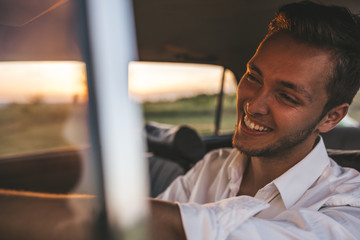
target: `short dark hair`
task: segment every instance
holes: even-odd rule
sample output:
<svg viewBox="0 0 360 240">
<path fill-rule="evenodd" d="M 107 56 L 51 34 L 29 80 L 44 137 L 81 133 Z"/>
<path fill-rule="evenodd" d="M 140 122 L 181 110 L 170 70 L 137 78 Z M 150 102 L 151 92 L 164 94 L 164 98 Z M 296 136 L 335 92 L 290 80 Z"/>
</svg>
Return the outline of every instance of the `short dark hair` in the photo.
<svg viewBox="0 0 360 240">
<path fill-rule="evenodd" d="M 278 32 L 284 32 L 289 34 L 294 38 L 300 41 L 325 50 L 330 52 L 334 62 L 334 67 L 327 86 L 328 101 L 324 107 L 322 117 L 332 108 L 345 103 L 351 103 L 360 86 L 360 19 L 358 15 L 352 14 L 346 7 L 320 5 L 309 1 L 304 1 L 285 5 L 280 8 L 276 14 L 275 18 L 270 22 L 268 34 L 266 38 Z"/>
</svg>

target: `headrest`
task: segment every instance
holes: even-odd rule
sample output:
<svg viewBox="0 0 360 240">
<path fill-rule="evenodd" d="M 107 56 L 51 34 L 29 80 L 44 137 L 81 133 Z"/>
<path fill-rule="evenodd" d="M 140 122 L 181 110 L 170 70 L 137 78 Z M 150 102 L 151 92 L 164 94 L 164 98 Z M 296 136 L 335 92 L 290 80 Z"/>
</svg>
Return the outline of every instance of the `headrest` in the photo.
<svg viewBox="0 0 360 240">
<path fill-rule="evenodd" d="M 188 163 L 195 163 L 202 158 L 205 153 L 205 146 L 204 144 L 195 130 L 187 126 L 177 126 L 150 122 L 145 125 L 146 139 L 147 139 L 148 151 L 160 156 L 172 159 L 170 160 L 180 161 L 184 160 Z"/>
</svg>

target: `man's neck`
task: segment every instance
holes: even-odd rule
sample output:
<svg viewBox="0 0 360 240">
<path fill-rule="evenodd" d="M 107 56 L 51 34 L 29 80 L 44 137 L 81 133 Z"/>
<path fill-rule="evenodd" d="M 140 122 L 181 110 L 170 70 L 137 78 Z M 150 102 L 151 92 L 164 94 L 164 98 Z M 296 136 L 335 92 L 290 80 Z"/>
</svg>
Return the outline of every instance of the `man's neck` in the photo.
<svg viewBox="0 0 360 240">
<path fill-rule="evenodd" d="M 280 176 L 307 156 L 311 151 L 318 141 L 315 141 L 315 144 L 310 142 L 302 144 L 293 149 L 284 152 L 280 155 L 273 156 L 269 157 L 250 157 L 248 164 L 243 174 L 243 177 L 238 194 L 239 195 L 244 195 L 255 196 L 258 190 L 262 188 L 269 183 Z"/>
</svg>

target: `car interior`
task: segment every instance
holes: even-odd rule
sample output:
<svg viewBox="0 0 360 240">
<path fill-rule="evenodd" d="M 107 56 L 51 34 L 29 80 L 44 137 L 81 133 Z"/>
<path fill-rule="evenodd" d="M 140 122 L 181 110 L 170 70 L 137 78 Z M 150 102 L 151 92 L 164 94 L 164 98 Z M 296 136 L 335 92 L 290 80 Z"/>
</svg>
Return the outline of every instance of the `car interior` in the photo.
<svg viewBox="0 0 360 240">
<path fill-rule="evenodd" d="M 96 148 L 101 146 L 90 132 L 85 142 L 72 138 L 73 144 L 22 151 L 19 146 L 25 143 L 15 141 L 15 151 L 0 153 L 0 205 L 5 206 L 0 215 L 0 238 L 9 239 L 23 239 L 28 235 L 33 235 L 35 239 L 105 239 L 107 235 L 107 216 L 104 212 L 101 186 L 97 189 L 97 184 L 102 185 L 102 168 L 95 160 L 101 152 Z M 132 0 L 132 4 L 134 16 L 138 62 L 160 62 L 202 64 L 218 66 L 232 71 L 237 84 L 245 71 L 245 65 L 266 33 L 268 24 L 278 6 L 293 1 L 287 0 L 264 1 L 214 0 Z M 49 61 L 78 61 L 89 63 L 88 46 L 83 47 L 86 30 L 82 29 L 84 23 L 78 19 L 84 12 L 79 8 L 84 7 L 82 1 L 70 0 L 12 1 L 0 0 L 0 62 Z M 202 134 L 190 124 L 186 122 L 175 124 L 164 122 L 144 122 L 142 135 L 146 146 L 144 161 L 149 169 L 148 183 L 149 187 L 148 196 L 155 197 L 163 191 L 176 177 L 184 174 L 208 152 L 214 149 L 224 147 L 232 147 L 232 132 L 222 133 L 215 130 L 210 134 Z M 360 127 L 337 126 L 331 131 L 322 135 L 330 157 L 343 166 L 354 168 L 360 171 Z M 79 108 L 77 97 L 71 97 L 72 116 L 81 117 L 83 124 L 75 125 L 76 131 L 80 131 L 84 127 L 87 132 L 91 126 L 86 125 L 88 113 L 78 116 L 75 105 Z M 217 99 L 214 115 L 214 129 L 221 123 L 223 90 L 222 87 L 216 95 Z M 360 12 L 360 4 L 358 0 L 324 0 L 319 2 L 348 6 L 353 12 Z M 11 130 L 14 119 L 8 120 L 0 118 L 0 128 Z M 63 221 L 75 215 L 79 217 L 54 230 L 53 227 L 59 220 Z M 39 216 L 54 215 L 48 220 L 29 216 L 37 209 L 42 209 Z M 2 136 L 2 142 L 11 142 L 12 136 Z M 26 116 L 31 114 L 32 108 L 22 108 Z M 87 103 L 91 115 L 93 102 L 90 98 Z M 35 135 L 23 141 L 32 142 L 39 135 Z M 26 192 L 31 192 L 34 197 L 26 199 Z M 21 102 L 7 105 L 22 107 Z M 88 162 L 95 162 L 93 167 L 88 167 Z M 85 168 L 94 175 L 85 174 Z M 96 214 L 96 220 L 87 220 Z M 91 69 L 87 69 L 87 74 L 91 76 Z M 39 103 L 33 99 L 34 106 Z M 81 204 L 84 208 L 77 210 Z"/>
</svg>

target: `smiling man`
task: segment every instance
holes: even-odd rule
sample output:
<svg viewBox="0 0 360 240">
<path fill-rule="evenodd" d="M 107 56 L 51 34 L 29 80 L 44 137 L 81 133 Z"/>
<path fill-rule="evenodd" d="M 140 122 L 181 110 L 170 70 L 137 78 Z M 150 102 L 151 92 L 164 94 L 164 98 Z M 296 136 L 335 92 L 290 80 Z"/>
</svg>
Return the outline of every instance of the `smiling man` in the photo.
<svg viewBox="0 0 360 240">
<path fill-rule="evenodd" d="M 155 233 L 158 237 L 200 239 L 360 239 L 360 175 L 356 170 L 343 168 L 337 165 L 327 154 L 320 132 L 326 132 L 334 128 L 347 113 L 349 105 L 360 86 L 360 19 L 344 8 L 323 6 L 309 2 L 301 2 L 283 6 L 269 25 L 269 32 L 247 64 L 247 70 L 240 81 L 237 92 L 237 120 L 233 141 L 234 149 L 219 149 L 209 153 L 184 176 L 177 178 L 159 198 L 166 201 L 152 200 Z"/>
<path fill-rule="evenodd" d="M 238 89 L 238 118 L 233 141 L 234 146 L 241 152 L 251 158 L 240 186 L 239 195 L 248 195 L 253 196 L 258 190 L 293 166 L 307 155 L 317 142 L 319 132 L 326 132 L 330 130 L 346 115 L 349 103 L 343 103 L 335 107 L 324 116 L 322 112 L 329 98 L 326 87 L 332 74 L 330 70 L 334 68 L 331 53 L 325 50 L 319 49 L 306 43 L 300 42 L 287 33 L 278 32 L 267 37 L 260 46 L 253 58 L 249 61 L 246 73 L 240 82 Z"/>
</svg>

